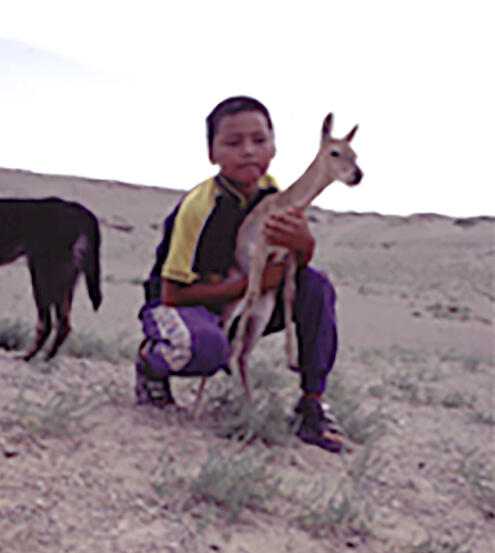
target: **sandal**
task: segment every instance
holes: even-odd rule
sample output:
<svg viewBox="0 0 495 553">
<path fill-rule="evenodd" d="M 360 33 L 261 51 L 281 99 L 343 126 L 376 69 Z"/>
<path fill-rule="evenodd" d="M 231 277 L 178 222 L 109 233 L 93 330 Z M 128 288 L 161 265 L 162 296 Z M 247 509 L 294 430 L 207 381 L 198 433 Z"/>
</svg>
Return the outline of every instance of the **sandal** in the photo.
<svg viewBox="0 0 495 553">
<path fill-rule="evenodd" d="M 335 421 L 329 406 L 318 399 L 303 396 L 295 407 L 296 419 L 299 424 L 296 433 L 299 438 L 306 443 L 315 445 L 331 452 L 340 452 L 343 448 L 345 444 L 344 432 Z"/>
<path fill-rule="evenodd" d="M 150 341 L 146 340 L 140 345 L 138 357 L 136 364 L 136 380 L 135 389 L 137 404 L 141 405 L 146 404 L 161 408 L 175 404 L 175 400 L 172 394 L 168 376 L 158 376 L 152 370 L 146 358 L 147 348 Z"/>
</svg>

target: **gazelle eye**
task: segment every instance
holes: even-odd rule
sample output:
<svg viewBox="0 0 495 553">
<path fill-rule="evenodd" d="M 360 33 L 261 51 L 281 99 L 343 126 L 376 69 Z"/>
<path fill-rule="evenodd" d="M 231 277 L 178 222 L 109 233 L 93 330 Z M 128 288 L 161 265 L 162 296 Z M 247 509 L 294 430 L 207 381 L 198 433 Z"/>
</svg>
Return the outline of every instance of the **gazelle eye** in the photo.
<svg viewBox="0 0 495 553">
<path fill-rule="evenodd" d="M 330 155 L 334 157 L 339 157 L 340 155 L 340 153 L 338 151 L 334 150 L 332 151 L 331 151 Z"/>
</svg>

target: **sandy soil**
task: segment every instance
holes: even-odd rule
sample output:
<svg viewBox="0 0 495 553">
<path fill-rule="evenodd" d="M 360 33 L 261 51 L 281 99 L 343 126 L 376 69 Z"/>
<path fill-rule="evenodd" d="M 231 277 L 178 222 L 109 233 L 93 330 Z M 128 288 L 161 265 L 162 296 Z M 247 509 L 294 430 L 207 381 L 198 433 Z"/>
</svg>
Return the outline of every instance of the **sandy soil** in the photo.
<svg viewBox="0 0 495 553">
<path fill-rule="evenodd" d="M 329 399 L 352 438 L 352 452 L 342 456 L 332 455 L 290 437 L 277 444 L 265 437 L 278 412 L 265 418 L 257 435 L 265 438 L 241 445 L 222 436 L 226 427 L 233 426 L 241 390 L 237 380 L 219 374 L 207 385 L 207 397 L 195 419 L 191 413 L 198 381 L 174 383 L 175 396 L 184 408 L 161 411 L 134 405 L 133 356 L 141 335 L 137 313 L 143 299 L 141 282 L 150 270 L 164 217 L 181 195 L 176 191 L 71 177 L 43 175 L 0 169 L 0 197 L 41 197 L 53 195 L 83 203 L 100 219 L 102 237 L 102 308 L 93 313 L 83 284 L 76 289 L 72 320 L 73 335 L 51 364 L 37 358 L 28 364 L 16 358 L 18 351 L 0 350 L 0 552 L 218 552 L 226 553 L 341 552 L 349 550 L 386 553 L 491 553 L 495 536 L 495 344 L 494 325 L 495 219 L 484 217 L 458 220 L 433 214 L 402 217 L 330 212 L 311 207 L 309 215 L 318 244 L 313 264 L 327 271 L 337 288 L 341 350 L 327 390 Z M 253 358 L 258 414 L 268 405 L 288 416 L 298 397 L 297 377 L 283 369 L 283 336 L 273 336 L 263 340 Z M 0 267 L 0 335 L 17 324 L 21 335 L 34 332 L 35 310 L 24 260 Z M 247 481 L 251 499 L 236 517 L 233 497 Z M 221 496 L 229 481 L 235 484 L 226 498 Z"/>
</svg>

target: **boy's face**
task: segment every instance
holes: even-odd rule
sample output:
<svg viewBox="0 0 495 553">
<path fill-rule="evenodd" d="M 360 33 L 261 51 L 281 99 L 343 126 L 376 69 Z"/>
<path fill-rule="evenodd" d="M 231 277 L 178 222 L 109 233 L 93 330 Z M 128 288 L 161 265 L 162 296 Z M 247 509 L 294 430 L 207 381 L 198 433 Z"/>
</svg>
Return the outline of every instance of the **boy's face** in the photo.
<svg viewBox="0 0 495 553">
<path fill-rule="evenodd" d="M 274 136 L 264 115 L 257 111 L 243 111 L 230 115 L 225 115 L 219 122 L 209 152 L 211 162 L 220 166 L 223 175 L 239 183 L 248 185 L 257 183 L 260 177 L 264 175 L 275 153 Z"/>
</svg>

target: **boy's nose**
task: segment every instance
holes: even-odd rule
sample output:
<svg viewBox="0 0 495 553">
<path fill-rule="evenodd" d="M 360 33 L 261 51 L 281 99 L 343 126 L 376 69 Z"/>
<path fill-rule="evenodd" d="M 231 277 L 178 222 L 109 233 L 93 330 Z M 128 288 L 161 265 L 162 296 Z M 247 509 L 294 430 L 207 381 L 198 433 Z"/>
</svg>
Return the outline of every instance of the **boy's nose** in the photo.
<svg viewBox="0 0 495 553">
<path fill-rule="evenodd" d="M 242 150 L 243 154 L 249 154 L 253 153 L 255 149 L 254 146 L 253 142 L 249 140 L 247 140 L 243 142 L 243 146 Z"/>
</svg>

